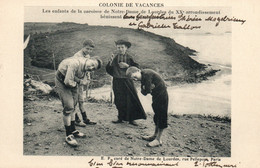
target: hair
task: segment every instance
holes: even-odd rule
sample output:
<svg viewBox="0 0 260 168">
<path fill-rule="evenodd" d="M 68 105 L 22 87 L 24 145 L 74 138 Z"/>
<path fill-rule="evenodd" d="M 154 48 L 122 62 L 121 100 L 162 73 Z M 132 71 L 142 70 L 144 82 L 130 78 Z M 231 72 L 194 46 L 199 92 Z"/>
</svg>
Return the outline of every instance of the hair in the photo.
<svg viewBox="0 0 260 168">
<path fill-rule="evenodd" d="M 83 42 L 83 47 L 88 46 L 92 47 L 93 49 L 95 46 L 95 45 L 93 41 L 94 40 L 88 39 Z"/>
<path fill-rule="evenodd" d="M 130 78 L 132 74 L 140 70 L 141 69 L 136 68 L 138 67 L 132 66 L 128 68 L 126 72 L 126 76 L 129 78 Z"/>
<path fill-rule="evenodd" d="M 96 60 L 98 63 L 97 69 L 100 69 L 101 68 L 103 63 L 101 59 L 97 56 L 93 56 L 95 57 L 92 57 L 89 59 Z"/>
</svg>

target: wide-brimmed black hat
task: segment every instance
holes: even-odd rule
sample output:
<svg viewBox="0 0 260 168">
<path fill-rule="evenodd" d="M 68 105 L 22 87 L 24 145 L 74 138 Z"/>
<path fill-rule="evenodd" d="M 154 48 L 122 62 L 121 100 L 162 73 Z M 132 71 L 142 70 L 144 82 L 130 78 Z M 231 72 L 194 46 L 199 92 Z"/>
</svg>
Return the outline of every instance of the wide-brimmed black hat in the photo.
<svg viewBox="0 0 260 168">
<path fill-rule="evenodd" d="M 119 45 L 124 45 L 128 48 L 132 47 L 131 46 L 131 43 L 129 41 L 123 40 L 119 40 L 114 42 L 116 43 L 114 44 Z"/>
</svg>

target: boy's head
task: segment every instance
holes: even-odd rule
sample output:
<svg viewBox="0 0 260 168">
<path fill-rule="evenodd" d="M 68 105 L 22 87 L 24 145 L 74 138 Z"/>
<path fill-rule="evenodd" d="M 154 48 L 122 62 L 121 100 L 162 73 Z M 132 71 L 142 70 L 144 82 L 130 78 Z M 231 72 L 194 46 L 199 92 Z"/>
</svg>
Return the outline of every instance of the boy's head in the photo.
<svg viewBox="0 0 260 168">
<path fill-rule="evenodd" d="M 126 72 L 127 77 L 137 81 L 140 80 L 141 80 L 142 76 L 141 74 L 141 70 L 136 67 L 132 66 L 133 67 L 129 67 Z"/>
<path fill-rule="evenodd" d="M 131 47 L 131 43 L 125 40 L 119 40 L 115 42 L 117 50 L 117 52 L 118 50 L 120 54 L 125 54 L 127 49 Z"/>
<path fill-rule="evenodd" d="M 88 54 L 92 53 L 93 50 L 95 46 L 94 42 L 90 39 L 88 39 L 84 41 L 83 44 L 82 53 L 83 51 L 84 55 L 88 55 Z"/>
<path fill-rule="evenodd" d="M 97 57 L 92 57 L 88 59 L 87 59 L 85 63 L 85 71 L 93 71 L 101 68 L 102 64 L 102 60 Z"/>
</svg>

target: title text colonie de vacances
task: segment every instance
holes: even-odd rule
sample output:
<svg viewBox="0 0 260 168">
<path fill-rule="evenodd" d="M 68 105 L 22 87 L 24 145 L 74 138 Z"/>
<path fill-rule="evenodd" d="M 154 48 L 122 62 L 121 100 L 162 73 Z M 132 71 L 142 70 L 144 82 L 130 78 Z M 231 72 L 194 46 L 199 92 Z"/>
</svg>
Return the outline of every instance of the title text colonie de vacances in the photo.
<svg viewBox="0 0 260 168">
<path fill-rule="evenodd" d="M 99 3 L 99 7 L 164 7 L 164 4 L 162 3 Z"/>
</svg>

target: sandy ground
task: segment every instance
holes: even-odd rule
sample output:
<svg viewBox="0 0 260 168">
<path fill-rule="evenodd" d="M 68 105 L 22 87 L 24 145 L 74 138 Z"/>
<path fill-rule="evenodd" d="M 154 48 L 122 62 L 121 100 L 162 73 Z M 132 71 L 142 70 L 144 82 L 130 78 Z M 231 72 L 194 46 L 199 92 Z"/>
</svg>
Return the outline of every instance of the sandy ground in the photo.
<svg viewBox="0 0 260 168">
<path fill-rule="evenodd" d="M 145 147 L 147 142 L 141 139 L 141 135 L 147 135 L 153 133 L 154 129 L 154 125 L 152 119 L 153 113 L 148 113 L 147 120 L 137 120 L 138 126 L 133 126 L 126 123 L 118 124 L 114 124 L 110 121 L 116 119 L 117 113 L 115 106 L 107 103 L 85 103 L 87 110 L 88 116 L 92 121 L 97 121 L 97 125 L 84 127 L 86 128 L 76 127 L 82 132 L 86 133 L 87 137 L 84 139 L 78 139 L 79 146 L 75 148 L 68 146 L 64 141 L 65 135 L 65 131 L 62 120 L 62 107 L 60 101 L 55 98 L 43 97 L 45 98 L 36 98 L 24 101 L 24 155 L 60 155 L 65 156 L 69 155 L 92 156 L 98 156 L 102 155 L 107 156 L 171 156 L 185 157 L 187 156 L 198 157 L 231 157 L 231 122 L 222 118 L 199 115 L 177 115 L 169 114 L 168 124 L 169 124 L 162 137 L 163 142 L 163 146 L 154 148 Z"/>
</svg>

